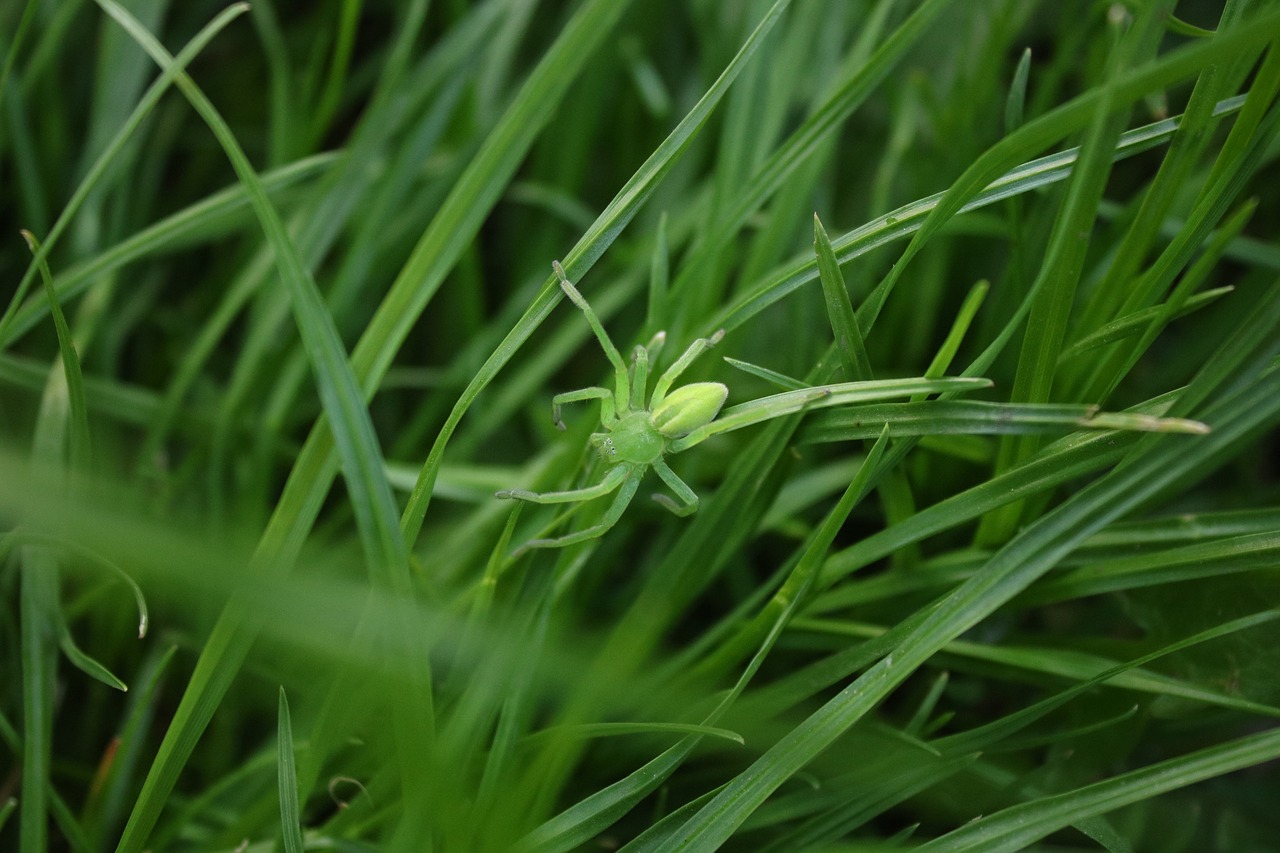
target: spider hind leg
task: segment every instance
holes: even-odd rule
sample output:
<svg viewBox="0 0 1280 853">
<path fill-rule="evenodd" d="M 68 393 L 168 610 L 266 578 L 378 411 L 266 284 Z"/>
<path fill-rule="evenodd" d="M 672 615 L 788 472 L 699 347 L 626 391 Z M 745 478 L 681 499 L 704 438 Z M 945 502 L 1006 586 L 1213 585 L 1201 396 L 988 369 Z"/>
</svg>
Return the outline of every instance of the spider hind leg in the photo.
<svg viewBox="0 0 1280 853">
<path fill-rule="evenodd" d="M 625 511 L 637 491 L 643 475 L 643 471 L 629 471 L 620 465 L 615 471 L 623 471 L 625 475 L 619 493 L 598 523 L 587 528 L 560 537 L 529 540 L 516 553 L 522 552 L 527 549 L 562 547 L 600 537 L 615 525 Z"/>
</svg>

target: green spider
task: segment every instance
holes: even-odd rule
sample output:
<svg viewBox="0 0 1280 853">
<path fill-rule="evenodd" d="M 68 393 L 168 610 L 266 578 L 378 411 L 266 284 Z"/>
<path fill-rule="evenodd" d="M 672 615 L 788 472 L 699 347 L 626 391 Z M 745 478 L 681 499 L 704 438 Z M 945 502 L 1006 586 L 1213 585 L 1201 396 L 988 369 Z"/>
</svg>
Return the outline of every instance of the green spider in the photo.
<svg viewBox="0 0 1280 853">
<path fill-rule="evenodd" d="M 552 264 L 563 292 L 584 314 L 616 372 L 615 388 L 590 387 L 553 396 L 553 423 L 563 431 L 561 408 L 564 404 L 599 399 L 602 431 L 593 434 L 590 440 L 610 468 L 598 484 L 578 489 L 540 493 L 517 489 L 497 491 L 496 497 L 546 504 L 570 503 L 591 500 L 619 491 L 598 524 L 558 538 L 530 540 L 523 548 L 562 547 L 601 536 L 616 524 L 636 493 L 647 470 L 653 468 L 681 502 L 657 493 L 652 498 L 677 516 L 687 516 L 698 510 L 699 498 L 663 460 L 663 456 L 686 448 L 671 446 L 679 439 L 710 424 L 721 410 L 729 392 L 724 384 L 712 382 L 693 383 L 671 390 L 672 385 L 697 357 L 720 341 L 725 333 L 721 329 L 710 337 L 696 339 L 681 357 L 657 379 L 646 408 L 644 404 L 650 359 L 655 357 L 666 337 L 659 331 L 648 347 L 636 346 L 629 369 L 589 304 L 569 280 L 558 260 Z"/>
</svg>

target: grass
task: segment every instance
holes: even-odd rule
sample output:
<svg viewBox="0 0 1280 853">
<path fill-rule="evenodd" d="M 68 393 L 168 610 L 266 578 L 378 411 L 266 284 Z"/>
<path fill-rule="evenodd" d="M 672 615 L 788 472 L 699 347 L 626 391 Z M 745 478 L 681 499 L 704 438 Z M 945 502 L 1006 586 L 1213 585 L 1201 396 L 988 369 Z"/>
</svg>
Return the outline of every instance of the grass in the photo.
<svg viewBox="0 0 1280 853">
<path fill-rule="evenodd" d="M 1053 4 L 1006 0 L 843 0 L 629 3 L 622 0 L 276 4 L 27 1 L 0 10 L 0 342 L 0 849 L 21 851 L 454 850 L 1270 850 L 1277 833 L 1275 760 L 1280 757 L 1280 493 L 1274 461 L 1280 409 L 1280 143 L 1280 2 L 1257 0 Z M 609 500 L 558 506 L 498 500 L 495 491 L 582 489 L 606 474 L 588 438 L 600 425 L 594 400 L 567 407 L 565 433 L 550 424 L 552 395 L 615 380 L 591 328 L 551 273 L 559 259 L 624 355 L 666 331 L 656 376 L 696 338 L 726 335 L 679 379 L 727 384 L 727 408 L 670 458 L 701 504 L 684 519 L 647 500 L 656 476 L 605 535 L 556 550 L 520 546 L 598 524 Z"/>
</svg>

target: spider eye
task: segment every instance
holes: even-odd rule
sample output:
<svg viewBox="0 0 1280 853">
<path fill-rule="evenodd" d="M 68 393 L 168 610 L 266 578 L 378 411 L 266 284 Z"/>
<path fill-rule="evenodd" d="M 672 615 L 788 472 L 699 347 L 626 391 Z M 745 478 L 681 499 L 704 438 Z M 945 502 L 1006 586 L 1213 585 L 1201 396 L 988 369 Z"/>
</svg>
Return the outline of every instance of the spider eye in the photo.
<svg viewBox="0 0 1280 853">
<path fill-rule="evenodd" d="M 666 438 L 679 437 L 708 424 L 717 416 L 727 397 L 727 387 L 720 383 L 703 382 L 690 384 L 677 389 L 667 396 L 652 412 L 651 420 L 655 428 Z"/>
</svg>

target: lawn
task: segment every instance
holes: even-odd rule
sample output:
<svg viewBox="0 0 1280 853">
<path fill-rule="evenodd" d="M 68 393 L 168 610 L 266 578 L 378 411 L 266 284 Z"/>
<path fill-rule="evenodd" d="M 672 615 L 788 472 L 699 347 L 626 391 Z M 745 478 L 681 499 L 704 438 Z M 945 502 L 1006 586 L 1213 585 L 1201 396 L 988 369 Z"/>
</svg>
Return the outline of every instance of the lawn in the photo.
<svg viewBox="0 0 1280 853">
<path fill-rule="evenodd" d="M 436 851 L 1275 850 L 1280 819 L 1280 6 L 1279 0 L 332 0 L 221 5 L 203 0 L 12 0 L 0 12 L 0 851 Z"/>
</svg>

